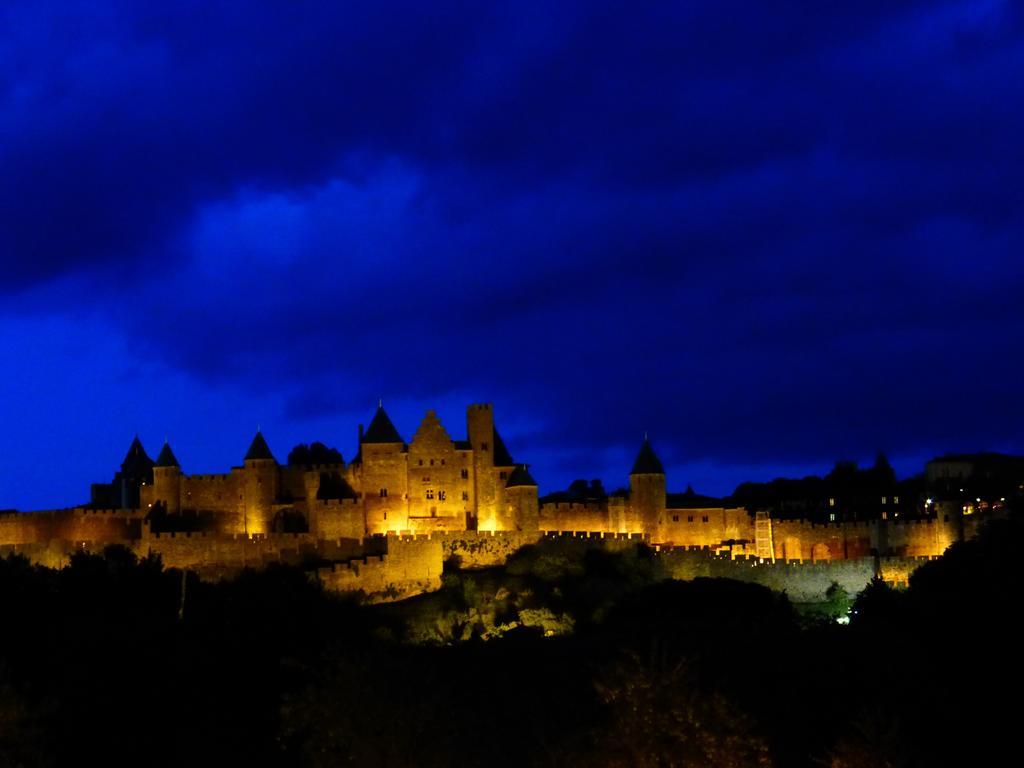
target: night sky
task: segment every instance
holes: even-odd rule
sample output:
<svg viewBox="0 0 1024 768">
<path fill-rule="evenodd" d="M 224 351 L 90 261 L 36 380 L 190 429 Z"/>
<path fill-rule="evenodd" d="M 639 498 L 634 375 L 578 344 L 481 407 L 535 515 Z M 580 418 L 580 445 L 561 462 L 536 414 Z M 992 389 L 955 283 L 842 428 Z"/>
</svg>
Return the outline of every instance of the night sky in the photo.
<svg viewBox="0 0 1024 768">
<path fill-rule="evenodd" d="M 89 482 L 109 480 L 136 431 L 154 457 L 166 435 L 187 473 L 222 471 L 240 462 L 258 424 L 281 461 L 295 443 L 321 440 L 354 456 L 357 424 L 371 419 L 379 397 L 408 441 L 427 407 L 436 409 L 454 438 L 464 437 L 466 403 L 492 401 L 506 443 L 548 492 L 582 476 L 621 486 L 646 430 L 667 467 L 670 489 L 726 494 L 741 480 L 826 471 L 838 457 L 869 461 L 884 450 L 902 475 L 943 451 L 1024 450 L 1024 3 L 955 1 L 579 3 L 106 2 L 6 0 L 0 14 L 0 507 L 60 507 L 87 500 Z"/>
</svg>

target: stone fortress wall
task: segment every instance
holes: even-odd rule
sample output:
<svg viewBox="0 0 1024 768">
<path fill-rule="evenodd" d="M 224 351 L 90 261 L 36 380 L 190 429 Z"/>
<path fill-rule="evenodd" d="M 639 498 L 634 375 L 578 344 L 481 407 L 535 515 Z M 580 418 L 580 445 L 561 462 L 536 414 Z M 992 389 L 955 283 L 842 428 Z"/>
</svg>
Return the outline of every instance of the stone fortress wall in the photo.
<svg viewBox="0 0 1024 768">
<path fill-rule="evenodd" d="M 952 543 L 972 535 L 980 517 L 966 518 L 950 510 L 925 518 L 816 523 L 798 519 L 776 519 L 691 493 L 667 494 L 665 472 L 646 439 L 630 474 L 628 490 L 596 499 L 539 498 L 537 485 L 524 464 L 515 463 L 495 427 L 492 406 L 478 403 L 467 408 L 467 440 L 454 440 L 431 410 L 407 444 L 380 406 L 365 433 L 360 426 L 358 453 L 347 465 L 337 452 L 306 463 L 279 465 L 262 435 L 257 433 L 242 464 L 221 475 L 186 475 L 167 444 L 154 463 L 136 438 L 112 483 L 93 486 L 93 504 L 68 509 L 28 513 L 0 512 L 0 554 L 19 552 L 40 563 L 59 568 L 76 551 L 99 551 L 108 544 L 126 545 L 138 554 L 158 553 L 168 567 L 189 568 L 211 578 L 276 561 L 313 567 L 326 587 L 389 600 L 437 587 L 444 561 L 455 560 L 468 569 L 501 565 L 519 549 L 548 536 L 584 537 L 602 547 L 630 546 L 640 540 L 654 545 L 675 576 L 724 575 L 787 590 L 792 597 L 821 595 L 833 580 L 857 590 L 875 573 L 900 583 L 921 562 L 941 554 Z"/>
</svg>

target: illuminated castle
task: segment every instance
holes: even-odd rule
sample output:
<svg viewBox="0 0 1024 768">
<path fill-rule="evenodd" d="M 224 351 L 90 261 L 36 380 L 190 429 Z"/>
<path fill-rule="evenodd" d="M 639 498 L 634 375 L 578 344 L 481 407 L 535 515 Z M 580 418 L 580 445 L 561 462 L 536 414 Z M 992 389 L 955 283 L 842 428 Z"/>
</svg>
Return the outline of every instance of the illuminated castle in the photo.
<svg viewBox="0 0 1024 768">
<path fill-rule="evenodd" d="M 514 462 L 494 424 L 491 405 L 471 405 L 467 412 L 467 440 L 452 440 L 434 412 L 429 410 L 410 443 L 405 442 L 381 405 L 364 433 L 360 426 L 358 455 L 347 465 L 338 452 L 318 444 L 293 451 L 288 464 L 279 464 L 261 432 L 256 433 L 241 465 L 227 474 L 185 475 L 168 443 L 164 445 L 155 463 L 147 456 L 137 436 L 112 484 L 93 486 L 91 507 L 100 508 L 142 509 L 154 528 L 182 526 L 191 518 L 191 528 L 234 534 L 309 533 L 323 539 L 352 538 L 399 532 L 536 530 L 538 513 L 537 486 L 525 465 Z"/>
<path fill-rule="evenodd" d="M 994 494 L 1024 494 L 1024 461 L 987 454 L 930 461 L 926 475 L 936 497 L 918 501 L 884 490 L 867 516 L 855 512 L 864 506 L 832 497 L 796 503 L 797 515 L 752 504 L 668 491 L 664 466 L 645 437 L 629 475 L 629 487 L 606 495 L 598 483 L 574 483 L 569 492 L 538 498 L 538 487 L 525 464 L 514 461 L 495 426 L 492 406 L 478 403 L 467 408 L 467 439 L 454 441 L 431 410 L 407 444 L 380 405 L 365 432 L 360 426 L 357 455 L 347 464 L 337 451 L 318 443 L 293 449 L 286 464 L 280 463 L 258 430 L 241 464 L 224 474 L 186 475 L 168 443 L 153 462 L 136 436 L 112 482 L 93 486 L 89 505 L 43 512 L 0 512 L 0 555 L 16 552 L 44 565 L 59 567 L 76 551 L 98 551 L 111 544 L 126 546 L 141 556 L 158 553 L 166 566 L 194 569 L 212 578 L 273 561 L 316 567 L 321 580 L 329 588 L 391 599 L 439 587 L 443 561 L 454 557 L 470 567 L 500 564 L 519 548 L 547 536 L 646 542 L 662 552 L 700 551 L 720 560 L 766 564 L 857 564 L 851 584 L 884 570 L 880 562 L 937 557 L 953 542 L 973 536 L 979 521 L 1000 510 L 1007 498 L 984 498 L 972 477 Z M 827 586 L 832 575 L 822 572 L 815 584 Z M 792 585 L 795 571 L 785 571 L 783 584 Z M 749 568 L 736 577 L 750 578 Z"/>
</svg>

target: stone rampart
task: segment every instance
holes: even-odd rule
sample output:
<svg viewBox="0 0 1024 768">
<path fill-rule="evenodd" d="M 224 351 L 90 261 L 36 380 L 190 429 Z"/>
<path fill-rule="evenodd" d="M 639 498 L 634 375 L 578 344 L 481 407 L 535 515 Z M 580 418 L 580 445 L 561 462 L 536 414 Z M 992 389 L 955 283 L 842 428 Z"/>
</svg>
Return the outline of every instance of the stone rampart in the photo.
<svg viewBox="0 0 1024 768">
<path fill-rule="evenodd" d="M 882 552 L 910 558 L 940 556 L 960 535 L 957 521 L 944 521 L 938 518 L 880 521 L 877 548 Z"/>
<path fill-rule="evenodd" d="M 274 562 L 301 565 L 313 562 L 350 559 L 367 551 L 367 546 L 360 539 L 320 539 L 310 534 L 298 533 L 271 533 L 254 535 L 194 532 L 148 534 L 132 546 L 141 558 L 150 553 L 158 554 L 166 567 L 192 569 L 205 578 L 229 576 L 246 567 L 261 567 Z"/>
<path fill-rule="evenodd" d="M 913 572 L 922 565 L 932 560 L 939 559 L 935 556 L 919 556 L 915 557 L 885 557 L 879 559 L 879 576 L 888 583 L 900 587 L 906 587 Z"/>
<path fill-rule="evenodd" d="M 180 501 L 182 508 L 231 514 L 239 512 L 243 505 L 243 488 L 241 471 L 236 471 L 230 474 L 182 475 L 181 480 Z"/>
<path fill-rule="evenodd" d="M 719 547 L 726 542 L 754 541 L 754 522 L 745 508 L 716 508 L 666 509 L 663 541 L 679 546 Z"/>
<path fill-rule="evenodd" d="M 834 581 L 852 595 L 860 592 L 876 574 L 894 585 L 905 586 L 910 575 L 916 568 L 934 558 L 930 556 L 877 558 L 869 556 L 840 560 L 788 560 L 764 561 L 752 555 L 735 556 L 727 551 L 716 552 L 714 548 L 697 546 L 683 547 L 656 545 L 655 550 L 672 579 L 689 580 L 700 577 L 725 578 L 760 584 L 779 592 L 785 592 L 795 602 L 820 602 L 825 600 L 825 593 Z M 572 538 L 614 551 L 641 543 L 650 543 L 648 538 L 640 535 L 575 532 L 548 532 L 545 538 Z"/>
<path fill-rule="evenodd" d="M 608 505 L 600 502 L 584 503 L 559 502 L 543 504 L 539 507 L 539 527 L 545 531 L 562 531 L 566 530 L 604 532 L 614 532 Z"/>
<path fill-rule="evenodd" d="M 876 524 L 872 522 L 849 522 L 819 523 L 803 520 L 772 520 L 772 534 L 775 560 L 797 560 L 820 561 L 869 558 L 876 547 Z"/>
<path fill-rule="evenodd" d="M 370 555 L 318 569 L 316 574 L 326 590 L 340 592 L 362 592 L 369 602 L 388 602 L 439 589 L 443 567 L 442 544 L 441 538 L 436 536 L 401 536 L 389 534 L 386 538 L 386 552 L 381 555 Z"/>
<path fill-rule="evenodd" d="M 688 580 L 700 577 L 725 578 L 759 584 L 779 592 L 785 592 L 793 602 L 820 602 L 825 600 L 825 592 L 833 582 L 837 582 L 851 594 L 859 593 L 875 575 L 875 559 L 870 557 L 848 560 L 820 562 L 787 561 L 763 562 L 756 558 L 733 558 L 728 555 L 717 555 L 710 551 L 670 549 L 658 553 L 671 577 L 675 579 Z"/>
<path fill-rule="evenodd" d="M 137 510 L 96 509 L 80 507 L 61 510 L 26 513 L 11 512 L 0 515 L 0 542 L 6 545 L 19 544 L 45 543 L 53 540 L 122 542 L 138 537 L 141 529 L 142 514 Z"/>
<path fill-rule="evenodd" d="M 511 555 L 524 546 L 536 543 L 541 537 L 541 532 L 509 531 L 486 532 L 482 531 L 461 531 L 436 534 L 442 544 L 444 559 L 457 558 L 460 567 L 469 569 L 503 565 Z"/>
</svg>

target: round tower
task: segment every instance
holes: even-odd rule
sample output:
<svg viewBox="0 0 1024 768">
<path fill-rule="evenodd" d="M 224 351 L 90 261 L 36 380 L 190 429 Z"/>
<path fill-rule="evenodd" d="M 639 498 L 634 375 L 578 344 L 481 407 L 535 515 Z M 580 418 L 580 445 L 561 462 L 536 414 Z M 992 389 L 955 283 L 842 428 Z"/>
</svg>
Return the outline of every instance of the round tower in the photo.
<svg viewBox="0 0 1024 768">
<path fill-rule="evenodd" d="M 273 517 L 273 506 L 279 496 L 279 467 L 261 432 L 257 432 L 244 459 L 243 472 L 243 491 L 242 532 L 248 535 L 257 534 L 264 534 L 270 531 Z"/>
<path fill-rule="evenodd" d="M 155 502 L 162 502 L 168 513 L 173 514 L 180 512 L 181 486 L 181 467 L 167 441 L 164 445 L 153 467 L 154 497 Z"/>
<path fill-rule="evenodd" d="M 539 526 L 539 513 L 538 486 L 528 471 L 528 465 L 518 464 L 511 474 L 505 487 L 505 498 L 507 530 L 528 531 L 537 531 Z"/>
<path fill-rule="evenodd" d="M 362 506 L 365 517 L 365 529 L 370 535 L 408 529 L 409 479 L 408 452 L 405 442 L 379 402 L 377 410 L 364 434 L 360 426 L 359 451 L 357 458 L 357 490 L 362 491 Z"/>
<path fill-rule="evenodd" d="M 646 436 L 634 463 L 630 476 L 630 503 L 643 533 L 650 536 L 652 541 L 656 543 L 663 540 L 666 504 L 666 478 L 663 466 Z"/>
</svg>

